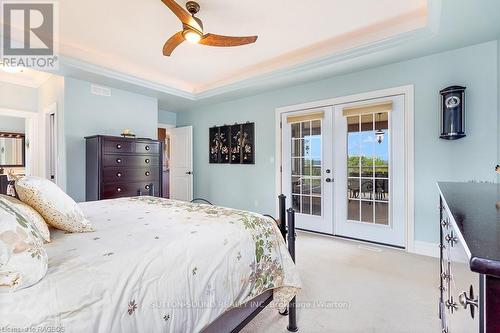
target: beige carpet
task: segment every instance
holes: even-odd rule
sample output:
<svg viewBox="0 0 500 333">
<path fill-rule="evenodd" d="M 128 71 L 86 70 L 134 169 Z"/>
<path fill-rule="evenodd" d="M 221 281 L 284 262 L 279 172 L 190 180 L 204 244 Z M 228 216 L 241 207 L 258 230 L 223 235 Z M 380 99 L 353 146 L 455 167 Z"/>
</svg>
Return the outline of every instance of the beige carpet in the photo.
<svg viewBox="0 0 500 333">
<path fill-rule="evenodd" d="M 297 264 L 300 271 L 303 288 L 297 298 L 303 307 L 297 310 L 299 332 L 381 332 L 385 333 L 414 332 L 419 333 L 440 332 L 437 314 L 439 265 L 437 259 L 428 257 L 409 254 L 402 251 L 369 245 L 318 235 L 299 233 L 297 241 Z M 274 309 L 266 308 L 241 332 L 287 332 L 286 328 L 288 317 L 282 317 Z"/>
</svg>

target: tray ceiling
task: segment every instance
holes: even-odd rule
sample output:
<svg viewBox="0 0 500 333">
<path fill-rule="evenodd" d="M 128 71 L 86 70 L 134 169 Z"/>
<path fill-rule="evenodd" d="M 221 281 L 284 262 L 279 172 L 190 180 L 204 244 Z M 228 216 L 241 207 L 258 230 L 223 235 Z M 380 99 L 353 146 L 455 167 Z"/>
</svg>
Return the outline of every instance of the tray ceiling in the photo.
<svg viewBox="0 0 500 333">
<path fill-rule="evenodd" d="M 197 16 L 203 20 L 206 32 L 230 35 L 258 35 L 259 39 L 256 44 L 232 48 L 215 48 L 184 43 L 169 57 L 164 57 L 161 52 L 163 44 L 171 35 L 181 29 L 180 22 L 160 0 L 133 1 L 129 0 L 91 0 L 81 1 L 70 0 L 59 2 L 60 12 L 60 51 L 63 57 L 94 65 L 191 94 L 199 94 L 240 81 L 317 59 L 330 54 L 342 52 L 425 27 L 427 23 L 427 0 L 386 0 L 370 1 L 364 0 L 266 1 L 244 0 L 235 1 L 219 0 L 200 0 L 201 10 Z M 183 7 L 185 1 L 178 1 Z"/>
</svg>

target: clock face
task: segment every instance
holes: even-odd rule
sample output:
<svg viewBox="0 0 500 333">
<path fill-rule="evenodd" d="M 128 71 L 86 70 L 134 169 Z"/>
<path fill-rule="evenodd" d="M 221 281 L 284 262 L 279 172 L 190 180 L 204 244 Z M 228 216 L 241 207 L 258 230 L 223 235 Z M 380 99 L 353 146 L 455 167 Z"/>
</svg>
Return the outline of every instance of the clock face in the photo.
<svg viewBox="0 0 500 333">
<path fill-rule="evenodd" d="M 461 101 L 459 97 L 457 96 L 449 96 L 451 97 L 446 98 L 445 103 L 446 107 L 449 108 L 453 108 L 457 107 L 460 103 Z"/>
</svg>

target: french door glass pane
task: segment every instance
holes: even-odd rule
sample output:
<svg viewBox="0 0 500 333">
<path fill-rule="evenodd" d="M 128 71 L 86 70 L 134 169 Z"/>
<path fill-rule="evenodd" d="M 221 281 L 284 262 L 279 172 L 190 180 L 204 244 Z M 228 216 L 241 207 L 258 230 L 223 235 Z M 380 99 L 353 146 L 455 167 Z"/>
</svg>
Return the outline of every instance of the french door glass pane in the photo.
<svg viewBox="0 0 500 333">
<path fill-rule="evenodd" d="M 348 220 L 353 221 L 389 225 L 390 180 L 389 175 L 389 141 L 390 137 L 389 124 L 389 112 L 366 114 L 347 117 L 347 170 Z"/>
<path fill-rule="evenodd" d="M 291 159 L 292 176 L 291 180 L 292 188 L 292 206 L 298 213 L 321 216 L 322 212 L 322 183 L 321 179 L 322 173 L 322 153 L 321 120 L 306 121 L 291 124 L 291 135 L 292 155 Z"/>
<path fill-rule="evenodd" d="M 373 215 L 373 202 L 369 201 L 361 201 L 361 222 L 365 222 L 372 223 L 374 222 Z"/>
<path fill-rule="evenodd" d="M 321 216 L 321 197 L 312 197 L 312 215 Z"/>
<path fill-rule="evenodd" d="M 360 209 L 360 201 L 358 200 L 348 200 L 348 220 L 353 221 L 359 221 L 360 219 L 360 213 L 359 215 Z"/>
<path fill-rule="evenodd" d="M 375 203 L 375 223 L 378 224 L 388 225 L 389 219 L 389 214 L 388 203 L 376 202 Z"/>
<path fill-rule="evenodd" d="M 304 214 L 311 214 L 311 204 L 310 206 L 311 197 L 309 196 L 302 196 L 301 199 L 302 197 L 301 213 Z"/>
<path fill-rule="evenodd" d="M 292 168 L 291 172 L 292 176 L 300 176 L 301 174 L 301 164 L 302 160 L 299 158 L 292 158 L 292 162 L 291 167 Z"/>
</svg>

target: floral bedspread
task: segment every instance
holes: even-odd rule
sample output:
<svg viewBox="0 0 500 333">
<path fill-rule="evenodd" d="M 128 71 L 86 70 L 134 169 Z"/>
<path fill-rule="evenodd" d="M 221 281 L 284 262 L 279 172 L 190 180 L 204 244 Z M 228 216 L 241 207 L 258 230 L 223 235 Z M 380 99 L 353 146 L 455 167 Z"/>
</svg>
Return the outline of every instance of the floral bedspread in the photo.
<svg viewBox="0 0 500 333">
<path fill-rule="evenodd" d="M 274 296 L 274 306 L 283 306 L 295 295 L 300 286 L 300 278 L 274 221 L 259 214 L 201 204 L 195 204 L 151 197 L 135 197 L 79 204 L 97 231 L 89 233 L 66 233 L 51 229 L 52 243 L 46 245 L 49 261 L 48 273 L 41 282 L 31 287 L 11 294 L 0 294 L 0 327 L 21 328 L 31 327 L 69 332 L 199 332 L 232 307 L 242 304 L 272 288 Z"/>
</svg>

